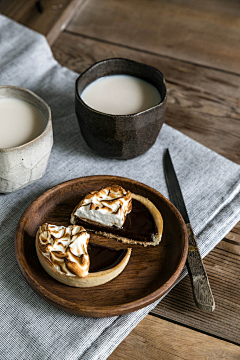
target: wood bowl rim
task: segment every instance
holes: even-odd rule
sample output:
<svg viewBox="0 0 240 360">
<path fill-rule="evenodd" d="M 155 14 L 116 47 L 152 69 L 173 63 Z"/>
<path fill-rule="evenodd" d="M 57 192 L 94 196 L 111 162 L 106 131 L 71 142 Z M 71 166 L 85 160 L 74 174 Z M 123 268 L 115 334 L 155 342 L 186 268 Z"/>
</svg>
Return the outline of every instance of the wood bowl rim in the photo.
<svg viewBox="0 0 240 360">
<path fill-rule="evenodd" d="M 15 234 L 15 255 L 18 266 L 23 276 L 27 282 L 37 294 L 56 307 L 68 312 L 82 316 L 97 317 L 105 317 L 121 315 L 138 310 L 154 302 L 163 296 L 166 292 L 172 288 L 182 271 L 186 262 L 188 251 L 188 237 L 185 223 L 180 213 L 170 201 L 158 191 L 143 183 L 124 177 L 109 175 L 92 175 L 90 176 L 80 177 L 63 182 L 47 190 L 33 201 L 24 212 L 18 223 Z M 24 238 L 23 231 L 27 222 L 29 219 L 29 215 L 36 204 L 44 200 L 60 189 L 65 187 L 83 181 L 100 180 L 114 180 L 121 182 L 125 182 L 136 185 L 148 192 L 154 193 L 155 196 L 161 198 L 175 215 L 178 221 L 182 231 L 182 236 L 184 244 L 180 260 L 178 266 L 173 272 L 172 276 L 159 288 L 151 293 L 136 300 L 117 305 L 104 305 L 105 310 L 103 313 L 103 306 L 98 307 L 89 305 L 87 306 L 78 306 L 75 302 L 58 297 L 40 284 L 36 280 L 28 270 L 29 268 L 28 264 L 23 253 L 23 246 Z M 36 286 L 32 286 L 32 281 Z"/>
</svg>

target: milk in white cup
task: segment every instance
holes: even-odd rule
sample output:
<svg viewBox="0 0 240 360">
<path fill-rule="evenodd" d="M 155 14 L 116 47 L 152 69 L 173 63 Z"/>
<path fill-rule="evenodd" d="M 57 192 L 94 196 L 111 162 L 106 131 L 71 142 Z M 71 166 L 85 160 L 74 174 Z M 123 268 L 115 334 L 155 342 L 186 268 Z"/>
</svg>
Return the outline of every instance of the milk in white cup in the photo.
<svg viewBox="0 0 240 360">
<path fill-rule="evenodd" d="M 5 98 L 0 98 L 0 148 L 10 148 L 19 146 L 27 143 L 39 136 L 43 131 L 46 125 L 46 121 L 43 115 L 37 107 L 23 100 L 11 97 Z"/>
<path fill-rule="evenodd" d="M 25 187 L 41 178 L 45 172 L 53 143 L 53 139 L 51 113 L 49 106 L 38 96 L 29 90 L 12 86 L 0 86 L 0 180 L 0 193 L 10 193 Z"/>
</svg>

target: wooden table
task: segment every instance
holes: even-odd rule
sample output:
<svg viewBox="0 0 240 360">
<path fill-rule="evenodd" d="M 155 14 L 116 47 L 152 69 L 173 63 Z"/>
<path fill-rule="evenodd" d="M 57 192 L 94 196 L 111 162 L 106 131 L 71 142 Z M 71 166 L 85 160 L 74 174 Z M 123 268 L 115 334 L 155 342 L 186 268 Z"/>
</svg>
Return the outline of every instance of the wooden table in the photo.
<svg viewBox="0 0 240 360">
<path fill-rule="evenodd" d="M 229 159 L 240 164 L 240 3 L 235 0 L 204 0 L 200 2 L 192 0 L 124 0 L 120 1 L 114 0 L 47 0 L 36 3 L 36 0 L 1 0 L 0 11 L 11 18 L 29 27 L 46 35 L 55 57 L 61 64 L 80 73 L 96 61 L 113 57 L 124 57 L 153 65 L 162 71 L 167 81 L 168 95 L 168 103 L 166 115 L 166 123 Z M 216 311 L 211 314 L 201 312 L 195 307 L 188 276 L 171 291 L 171 292 L 126 338 L 108 359 L 114 360 L 121 359 L 160 359 L 164 360 L 183 359 L 240 359 L 240 222 L 204 260 L 205 265 L 216 301 Z"/>
</svg>

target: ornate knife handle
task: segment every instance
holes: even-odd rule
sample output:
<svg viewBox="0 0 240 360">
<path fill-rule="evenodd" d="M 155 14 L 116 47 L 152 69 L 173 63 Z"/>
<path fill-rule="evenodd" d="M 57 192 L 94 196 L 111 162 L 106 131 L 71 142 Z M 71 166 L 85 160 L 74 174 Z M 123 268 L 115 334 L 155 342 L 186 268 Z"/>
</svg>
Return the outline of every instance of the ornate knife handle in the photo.
<svg viewBox="0 0 240 360">
<path fill-rule="evenodd" d="M 188 254 L 187 261 L 187 266 L 190 278 L 192 284 L 194 299 L 197 307 L 201 310 L 206 311 L 213 312 L 215 308 L 215 303 L 208 279 L 197 244 L 193 231 L 191 224 L 186 224 L 188 234 L 189 244 Z"/>
</svg>

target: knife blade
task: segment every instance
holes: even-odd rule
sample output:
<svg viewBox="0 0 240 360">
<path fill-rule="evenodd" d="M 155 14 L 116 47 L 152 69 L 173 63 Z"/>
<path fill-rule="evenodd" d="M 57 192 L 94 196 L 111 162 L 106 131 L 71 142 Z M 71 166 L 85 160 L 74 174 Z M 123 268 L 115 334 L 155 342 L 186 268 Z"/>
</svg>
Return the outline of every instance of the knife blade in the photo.
<svg viewBox="0 0 240 360">
<path fill-rule="evenodd" d="M 195 303 L 197 307 L 201 310 L 206 311 L 213 312 L 215 308 L 215 303 L 205 268 L 201 257 L 193 230 L 191 225 L 181 190 L 173 164 L 171 158 L 169 150 L 167 149 L 164 155 L 163 162 L 164 167 L 164 171 L 170 199 L 173 204 L 181 214 L 186 225 L 188 237 L 189 245 L 188 250 L 187 263 L 186 263 L 192 286 L 193 294 Z"/>
</svg>

